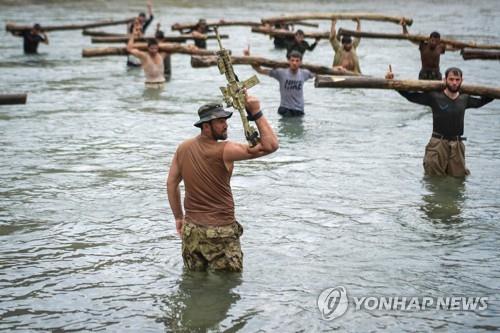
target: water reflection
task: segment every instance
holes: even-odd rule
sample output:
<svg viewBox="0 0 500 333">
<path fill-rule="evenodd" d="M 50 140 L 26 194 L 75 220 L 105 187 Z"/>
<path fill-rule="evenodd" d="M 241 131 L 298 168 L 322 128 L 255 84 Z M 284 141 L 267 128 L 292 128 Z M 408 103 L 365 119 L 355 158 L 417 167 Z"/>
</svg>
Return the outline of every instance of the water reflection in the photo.
<svg viewBox="0 0 500 333">
<path fill-rule="evenodd" d="M 204 332 L 210 329 L 217 331 L 218 324 L 222 322 L 227 316 L 228 311 L 234 303 L 241 298 L 233 289 L 242 283 L 241 273 L 228 273 L 190 272 L 185 270 L 178 284 L 179 288 L 177 292 L 167 297 L 163 301 L 165 317 L 162 319 L 166 327 L 166 331 L 183 332 Z"/>
<path fill-rule="evenodd" d="M 278 130 L 281 137 L 286 137 L 295 141 L 299 141 L 303 139 L 305 133 L 303 121 L 303 117 L 280 117 L 278 125 Z"/>
<path fill-rule="evenodd" d="M 158 88 L 156 87 L 147 87 L 147 85 L 144 89 L 143 93 L 143 97 L 147 100 L 159 100 L 163 91 L 164 91 L 165 87 Z"/>
<path fill-rule="evenodd" d="M 428 217 L 430 221 L 434 222 L 451 223 L 459 223 L 463 221 L 461 214 L 462 207 L 464 203 L 465 182 L 465 178 L 445 177 L 437 177 L 425 176 L 423 179 L 424 187 L 430 192 L 422 196 L 423 202 L 422 209 Z"/>
</svg>

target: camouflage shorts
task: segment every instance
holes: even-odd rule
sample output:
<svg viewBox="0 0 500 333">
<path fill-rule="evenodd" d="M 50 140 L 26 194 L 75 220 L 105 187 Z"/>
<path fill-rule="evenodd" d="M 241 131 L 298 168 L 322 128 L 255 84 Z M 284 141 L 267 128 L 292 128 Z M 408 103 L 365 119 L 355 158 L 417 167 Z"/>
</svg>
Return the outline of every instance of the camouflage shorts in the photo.
<svg viewBox="0 0 500 333">
<path fill-rule="evenodd" d="M 239 239 L 243 232 L 242 226 L 237 222 L 230 225 L 215 227 L 201 226 L 186 222 L 182 228 L 182 255 L 185 266 L 190 270 L 200 271 L 205 270 L 218 270 L 238 272 L 242 272 L 243 256 Z"/>
</svg>

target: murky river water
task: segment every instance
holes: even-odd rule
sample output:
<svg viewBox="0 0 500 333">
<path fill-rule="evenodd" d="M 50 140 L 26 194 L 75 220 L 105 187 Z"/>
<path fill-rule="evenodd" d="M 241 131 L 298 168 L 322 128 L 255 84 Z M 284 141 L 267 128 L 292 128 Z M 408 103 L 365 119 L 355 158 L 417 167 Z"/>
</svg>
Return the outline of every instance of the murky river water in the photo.
<svg viewBox="0 0 500 333">
<path fill-rule="evenodd" d="M 238 163 L 232 181 L 238 219 L 243 225 L 244 272 L 240 275 L 184 274 L 179 245 L 164 186 L 171 157 L 179 142 L 198 133 L 192 125 L 199 105 L 219 98 L 218 86 L 226 84 L 216 68 L 191 69 L 188 55 L 172 56 L 173 76 L 160 96 L 145 94 L 141 71 L 127 71 L 123 57 L 81 58 L 81 49 L 93 45 L 78 31 L 50 33 L 50 46 L 40 45 L 41 56 L 29 57 L 22 55 L 21 40 L 0 31 L 0 92 L 29 92 L 28 105 L 0 106 L 0 331 L 74 331 L 147 332 L 178 331 L 306 332 L 325 331 L 406 331 L 463 332 L 500 330 L 500 225 L 500 101 L 466 113 L 467 163 L 473 174 L 465 180 L 424 178 L 421 164 L 425 145 L 431 132 L 431 115 L 429 109 L 407 102 L 394 91 L 314 89 L 312 81 L 305 84 L 306 115 L 302 121 L 284 121 L 276 113 L 279 97 L 277 81 L 264 76 L 252 92 L 261 98 L 266 113 L 278 133 L 281 145 L 279 152 L 259 160 Z M 427 34 L 436 29 L 447 37 L 500 44 L 500 4 L 496 1 L 379 1 L 256 2 L 214 1 L 155 1 L 155 16 L 164 26 L 201 17 L 251 19 L 291 12 L 375 12 L 411 16 L 416 20 L 410 32 Z M 323 289 L 343 285 L 351 296 L 489 296 L 487 311 L 357 311 L 351 306 L 344 316 L 329 322 L 322 319 L 315 302 Z M 0 2 L 0 21 L 56 24 L 128 17 L 145 8 L 142 1 L 4 1 Z M 405 41 L 364 40 L 358 50 L 364 73 L 381 77 L 390 62 L 399 78 L 416 78 L 419 68 L 418 47 Z M 498 86 L 499 61 L 463 61 L 457 52 L 442 56 L 442 69 L 455 64 L 463 68 L 468 83 Z M 267 36 L 251 34 L 249 28 L 223 28 L 232 38 L 223 42 L 237 54 L 250 42 L 253 54 L 283 60 L 283 51 L 274 50 Z M 329 65 L 333 55 L 328 42 L 322 40 L 314 52 L 306 55 L 306 62 Z M 361 22 L 368 31 L 400 32 L 398 25 Z M 241 125 L 236 117 L 230 121 L 230 138 L 243 141 Z M 250 67 L 236 67 L 241 78 L 254 74 Z M 354 28 L 354 22 L 341 21 L 339 27 Z M 330 28 L 328 22 L 320 22 L 322 31 Z M 105 30 L 123 32 L 123 27 L 112 27 Z"/>
</svg>

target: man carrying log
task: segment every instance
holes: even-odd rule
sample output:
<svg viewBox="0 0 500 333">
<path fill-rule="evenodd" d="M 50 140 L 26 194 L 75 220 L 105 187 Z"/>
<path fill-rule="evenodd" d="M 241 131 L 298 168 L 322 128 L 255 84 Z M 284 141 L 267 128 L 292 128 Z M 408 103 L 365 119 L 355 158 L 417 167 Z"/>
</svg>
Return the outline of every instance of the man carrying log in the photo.
<svg viewBox="0 0 500 333">
<path fill-rule="evenodd" d="M 134 32 L 136 23 L 138 20 L 140 27 L 140 33 L 143 35 L 146 31 L 146 30 L 151 23 L 153 21 L 154 17 L 152 10 L 152 2 L 147 0 L 147 4 L 148 18 L 146 18 L 146 14 L 144 12 L 140 12 L 136 18 L 136 20 L 130 23 L 127 28 L 128 33 L 131 34 Z"/>
<path fill-rule="evenodd" d="M 11 33 L 15 36 L 22 37 L 23 39 L 23 48 L 25 54 L 37 54 L 38 45 L 41 42 L 48 45 L 49 44 L 49 40 L 45 32 L 44 32 L 41 27 L 39 23 L 34 24 L 32 29 L 28 30 L 18 31 L 14 31 Z"/>
<path fill-rule="evenodd" d="M 181 29 L 179 30 L 181 34 L 185 34 L 188 33 L 192 34 L 193 37 L 200 37 L 194 40 L 194 45 L 198 48 L 202 49 L 206 49 L 207 48 L 206 39 L 201 37 L 203 37 L 208 33 L 213 31 L 208 25 L 206 19 L 200 18 L 194 27 L 191 28 L 186 30 L 187 29 Z M 225 21 L 221 19 L 219 22 L 223 23 Z"/>
<path fill-rule="evenodd" d="M 438 32 L 435 31 L 430 34 L 428 41 L 422 41 L 419 43 L 419 49 L 421 57 L 421 68 L 418 79 L 423 80 L 442 80 L 442 76 L 440 70 L 440 56 L 445 53 L 446 47 L 445 43 L 441 43 L 440 36 Z M 405 24 L 402 24 L 404 34 L 408 34 L 408 30 Z"/>
<path fill-rule="evenodd" d="M 426 175 L 437 176 L 441 176 L 448 175 L 456 177 L 463 177 L 470 174 L 465 164 L 465 146 L 463 142 L 466 138 L 462 137 L 464 130 L 464 118 L 465 110 L 469 108 L 478 108 L 492 101 L 493 98 L 483 96 L 480 98 L 470 96 L 459 92 L 462 81 L 462 71 L 458 68 L 453 67 L 446 70 L 444 79 L 445 87 L 444 91 L 434 92 L 412 92 L 398 91 L 400 94 L 411 102 L 431 107 L 433 115 L 433 130 L 431 138 L 425 149 L 425 154 L 423 164 Z M 390 69 L 385 78 L 391 80 L 395 77 Z"/>
<path fill-rule="evenodd" d="M 149 17 L 147 18 L 145 12 L 140 12 L 134 21 L 131 22 L 127 27 L 127 34 L 133 34 L 138 24 L 140 28 L 139 36 L 143 36 L 146 30 L 151 23 L 154 17 L 152 10 L 152 3 L 148 0 L 147 3 L 147 9 Z M 127 66 L 132 67 L 140 67 L 141 65 L 139 59 L 129 55 L 127 58 Z"/>
<path fill-rule="evenodd" d="M 241 272 L 243 264 L 243 256 L 239 239 L 243 232 L 243 228 L 235 219 L 233 198 L 230 185 L 230 181 L 235 161 L 258 158 L 276 151 L 279 146 L 277 137 L 260 108 L 260 102 L 256 97 L 245 95 L 245 105 L 248 113 L 256 123 L 261 137 L 260 141 L 255 147 L 227 140 L 227 120 L 233 113 L 224 109 L 222 105 L 213 103 L 204 105 L 198 109 L 199 120 L 193 125 L 201 129 L 200 135 L 185 141 L 179 145 L 172 161 L 167 180 L 167 190 L 169 203 L 175 219 L 177 233 L 182 237 L 182 255 L 185 266 L 190 270 L 207 270 Z M 185 186 L 184 213 L 181 202 L 181 195 L 179 185 L 182 180 Z"/>
<path fill-rule="evenodd" d="M 287 117 L 299 117 L 304 115 L 304 103 L 303 84 L 306 81 L 316 76 L 307 69 L 300 68 L 302 61 L 302 54 L 297 51 L 292 51 L 289 56 L 288 60 L 289 68 L 281 68 L 265 69 L 256 64 L 252 64 L 252 68 L 259 73 L 272 77 L 278 81 L 280 86 L 280 105 L 277 112 L 282 116 Z M 249 51 L 245 49 L 245 55 L 249 56 Z"/>
<path fill-rule="evenodd" d="M 208 33 L 214 31 L 209 28 L 205 19 L 199 19 L 194 29 L 188 31 L 190 34 L 191 32 L 194 37 L 201 37 Z M 195 39 L 194 42 L 195 46 L 202 49 L 206 49 L 207 47 L 206 40 L 204 39 Z"/>
<path fill-rule="evenodd" d="M 136 25 L 134 32 L 130 37 L 127 46 L 127 51 L 131 54 L 140 59 L 145 75 L 146 79 L 145 83 L 147 88 L 156 88 L 160 89 L 163 88 L 165 80 L 164 71 L 164 60 L 167 56 L 167 52 L 159 52 L 159 48 L 158 41 L 155 39 L 148 40 L 148 51 L 146 52 L 141 51 L 134 47 L 134 38 L 140 34 L 140 26 Z"/>
<path fill-rule="evenodd" d="M 171 76 L 171 55 L 170 53 L 166 53 L 166 55 L 164 59 L 164 76 L 166 80 L 170 80 Z M 155 33 L 155 37 L 157 41 L 159 41 L 163 40 L 165 36 L 163 31 L 159 28 L 161 28 L 161 24 L 157 22 Z"/>
<path fill-rule="evenodd" d="M 341 36 L 341 44 L 337 38 L 336 25 L 336 19 L 333 19 L 331 25 L 330 37 L 329 39 L 335 53 L 333 64 L 334 69 L 351 71 L 361 75 L 361 73 L 358 56 L 357 55 L 356 50 L 360 42 L 360 38 L 355 38 L 354 42 L 350 36 Z M 361 31 L 361 27 L 359 18 L 355 19 L 357 26 L 356 31 Z"/>
<path fill-rule="evenodd" d="M 313 44 L 309 45 L 309 43 L 304 40 L 304 34 L 303 30 L 300 29 L 296 31 L 294 35 L 294 39 L 291 41 L 287 47 L 287 57 L 288 59 L 291 53 L 291 52 L 296 51 L 302 54 L 302 57 L 307 49 L 308 52 L 309 51 L 313 51 L 315 48 L 320 38 L 316 38 L 315 42 Z"/>
<path fill-rule="evenodd" d="M 274 46 L 277 49 L 286 49 L 292 42 L 293 44 L 293 40 L 289 37 L 274 36 L 273 40 Z M 274 24 L 274 29 L 278 29 L 290 31 L 291 29 L 290 25 L 283 22 L 278 22 Z"/>
</svg>

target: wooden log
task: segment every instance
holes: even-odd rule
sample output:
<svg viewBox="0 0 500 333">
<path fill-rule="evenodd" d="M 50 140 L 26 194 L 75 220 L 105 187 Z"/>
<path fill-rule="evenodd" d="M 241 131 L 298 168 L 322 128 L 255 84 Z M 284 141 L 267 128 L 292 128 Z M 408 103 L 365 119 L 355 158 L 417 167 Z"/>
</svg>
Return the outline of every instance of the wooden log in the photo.
<svg viewBox="0 0 500 333">
<path fill-rule="evenodd" d="M 194 36 L 190 34 L 183 35 L 178 35 L 166 36 L 162 39 L 160 39 L 160 42 L 184 42 L 190 40 L 197 40 L 216 39 L 216 35 L 208 35 Z M 92 43 L 127 43 L 130 37 L 126 35 L 121 35 L 119 36 L 112 36 L 92 37 L 91 40 Z M 137 38 L 133 41 L 142 42 L 147 42 L 148 40 L 157 39 L 154 37 L 143 37 L 141 38 Z M 229 35 L 220 35 L 221 39 L 227 39 Z"/>
<path fill-rule="evenodd" d="M 172 54 L 175 53 L 187 54 L 196 55 L 215 55 L 217 51 L 213 50 L 200 49 L 193 46 L 188 46 L 180 44 L 172 43 L 159 43 L 159 50 L 165 52 Z M 82 57 L 89 57 L 112 56 L 123 56 L 128 54 L 126 47 L 106 47 L 104 48 L 84 48 L 82 51 Z M 137 43 L 133 45 L 136 48 L 143 51 L 147 51 L 147 43 Z"/>
<path fill-rule="evenodd" d="M 233 65 L 255 65 L 273 68 L 288 68 L 289 66 L 288 62 L 284 61 L 277 61 L 261 57 L 249 56 L 232 56 L 231 61 Z M 337 70 L 330 67 L 303 63 L 300 67 L 307 69 L 316 74 L 333 75 L 343 75 L 355 76 L 360 75 L 354 72 Z M 213 66 L 217 66 L 217 56 L 199 56 L 193 55 L 191 58 L 191 66 L 194 68 L 200 68 Z"/>
<path fill-rule="evenodd" d="M 255 21 L 235 20 L 220 20 L 218 21 L 207 21 L 207 27 L 211 27 L 218 26 L 216 27 L 227 26 L 247 26 L 254 27 L 261 26 L 263 23 Z M 172 31 L 178 30 L 182 30 L 193 29 L 197 27 L 197 23 L 176 23 L 171 26 Z M 319 27 L 319 25 L 315 23 L 296 21 L 293 22 L 294 25 L 299 25 L 311 27 Z"/>
<path fill-rule="evenodd" d="M 315 87 L 322 88 L 353 88 L 376 89 L 391 89 L 405 91 L 441 91 L 446 87 L 442 81 L 414 80 L 388 80 L 383 78 L 361 77 L 345 77 L 321 76 L 317 76 L 315 82 Z M 487 96 L 497 99 L 500 99 L 500 88 L 496 88 L 483 86 L 461 84 L 460 92 L 472 95 Z"/>
<path fill-rule="evenodd" d="M 279 22 L 288 22 L 310 20 L 330 20 L 334 19 L 341 20 L 352 20 L 358 18 L 361 20 L 368 20 L 375 21 L 390 22 L 398 24 L 403 20 L 407 26 L 411 26 L 413 22 L 413 19 L 405 17 L 390 16 L 372 13 L 305 13 L 307 14 L 293 15 L 286 15 L 275 17 L 270 17 L 261 19 L 262 23 L 269 23 L 273 24 Z"/>
<path fill-rule="evenodd" d="M 305 22 L 300 21 L 296 21 L 291 23 L 293 25 L 298 25 L 317 28 L 319 27 L 319 24 L 315 23 Z"/>
<path fill-rule="evenodd" d="M 26 104 L 27 96 L 27 94 L 0 94 L 0 105 L 5 105 L 22 104 Z"/>
<path fill-rule="evenodd" d="M 372 38 L 395 39 L 404 39 L 416 42 L 425 41 L 429 39 L 429 36 L 420 35 L 402 34 L 379 33 L 371 32 L 361 32 L 345 29 L 340 28 L 338 31 L 338 35 L 342 35 L 358 37 Z M 448 39 L 444 39 L 442 38 L 439 40 L 445 44 L 452 46 L 455 49 L 470 48 L 493 49 L 500 49 L 500 45 L 484 45 L 478 44 L 471 42 L 464 42 Z"/>
<path fill-rule="evenodd" d="M 255 21 L 233 20 L 219 20 L 217 21 L 207 21 L 206 25 L 207 27 L 211 27 L 218 26 L 216 27 L 227 26 L 259 26 L 262 24 L 259 22 Z M 198 23 L 176 23 L 171 26 L 171 31 L 180 30 L 192 29 L 196 28 L 197 24 Z"/>
<path fill-rule="evenodd" d="M 131 22 L 136 18 L 130 18 L 122 20 L 109 20 L 92 23 L 82 24 L 57 25 L 51 26 L 41 25 L 43 31 L 48 32 L 48 31 L 63 30 L 75 30 L 106 26 L 125 24 Z M 28 30 L 32 29 L 33 26 L 23 25 L 17 25 L 13 23 L 6 23 L 6 30 L 10 32 L 16 32 Z"/>
<path fill-rule="evenodd" d="M 251 31 L 257 33 L 266 34 L 266 35 L 282 37 L 293 37 L 295 34 L 295 32 L 287 30 L 281 29 L 275 29 L 268 27 L 264 27 L 260 26 L 258 27 L 252 27 Z M 328 39 L 330 34 L 329 32 L 304 32 L 304 37 L 309 38 L 311 38 Z"/>
<path fill-rule="evenodd" d="M 110 36 L 126 36 L 126 34 L 116 33 L 112 33 L 104 31 L 99 31 L 83 29 L 82 31 L 82 35 L 89 36 L 112 37 Z"/>
<path fill-rule="evenodd" d="M 500 51 L 493 50 L 475 49 L 468 48 L 464 48 L 463 50 L 462 48 L 461 54 L 464 60 L 480 59 L 485 60 L 500 60 Z"/>
</svg>

